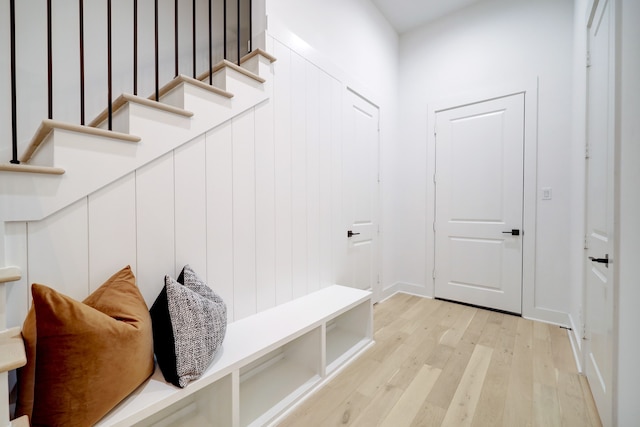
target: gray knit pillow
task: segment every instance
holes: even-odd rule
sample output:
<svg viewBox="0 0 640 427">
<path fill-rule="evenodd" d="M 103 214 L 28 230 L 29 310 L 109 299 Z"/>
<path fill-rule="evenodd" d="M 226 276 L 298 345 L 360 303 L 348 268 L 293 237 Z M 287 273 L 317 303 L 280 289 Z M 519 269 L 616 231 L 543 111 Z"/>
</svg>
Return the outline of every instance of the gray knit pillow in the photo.
<svg viewBox="0 0 640 427">
<path fill-rule="evenodd" d="M 225 302 L 186 264 L 177 281 L 165 275 L 165 287 L 151 309 L 151 316 L 154 323 L 154 344 L 157 360 L 166 380 L 180 387 L 185 387 L 189 382 L 199 378 L 210 365 L 225 336 L 227 322 Z"/>
</svg>

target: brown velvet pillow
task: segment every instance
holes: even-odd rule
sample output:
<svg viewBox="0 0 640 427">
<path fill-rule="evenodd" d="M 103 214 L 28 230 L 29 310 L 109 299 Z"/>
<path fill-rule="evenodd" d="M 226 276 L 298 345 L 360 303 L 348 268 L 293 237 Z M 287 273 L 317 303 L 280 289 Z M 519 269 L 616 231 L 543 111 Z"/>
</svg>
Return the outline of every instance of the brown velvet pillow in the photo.
<svg viewBox="0 0 640 427">
<path fill-rule="evenodd" d="M 45 285 L 32 284 L 33 308 L 26 320 L 23 332 L 29 349 L 31 339 L 35 338 L 35 359 L 29 360 L 24 373 L 19 380 L 19 396 L 18 409 L 28 415 L 29 405 L 29 364 L 32 370 L 33 388 L 32 425 L 61 426 L 86 426 L 94 424 L 149 377 L 154 369 L 151 321 L 146 304 L 135 283 L 135 279 L 129 266 L 114 275 L 82 303 L 61 294 Z M 35 331 L 29 329 L 29 317 L 35 313 Z"/>
</svg>

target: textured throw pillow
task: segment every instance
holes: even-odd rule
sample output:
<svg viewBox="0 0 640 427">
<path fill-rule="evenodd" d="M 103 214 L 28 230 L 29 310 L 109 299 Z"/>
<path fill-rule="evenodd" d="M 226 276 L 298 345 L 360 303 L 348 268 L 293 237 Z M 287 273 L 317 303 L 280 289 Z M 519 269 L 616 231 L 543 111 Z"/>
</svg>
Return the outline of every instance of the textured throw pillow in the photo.
<svg viewBox="0 0 640 427">
<path fill-rule="evenodd" d="M 36 284 L 32 285 L 33 308 L 25 321 L 24 333 L 28 348 L 35 348 L 35 358 L 32 357 L 19 379 L 19 415 L 29 414 L 29 391 L 32 397 L 32 426 L 86 426 L 94 424 L 149 377 L 154 370 L 151 321 L 146 304 L 135 283 L 135 279 L 129 266 L 114 275 L 82 303 L 59 293 L 49 287 Z M 35 334 L 32 326 L 35 316 Z"/>
<path fill-rule="evenodd" d="M 150 310 L 153 324 L 154 348 L 158 364 L 166 380 L 179 387 L 185 387 L 189 382 L 199 378 L 212 362 L 225 336 L 227 323 L 226 306 L 223 300 L 197 276 L 187 264 L 183 269 L 177 281 L 168 276 L 165 277 L 165 286 Z"/>
</svg>

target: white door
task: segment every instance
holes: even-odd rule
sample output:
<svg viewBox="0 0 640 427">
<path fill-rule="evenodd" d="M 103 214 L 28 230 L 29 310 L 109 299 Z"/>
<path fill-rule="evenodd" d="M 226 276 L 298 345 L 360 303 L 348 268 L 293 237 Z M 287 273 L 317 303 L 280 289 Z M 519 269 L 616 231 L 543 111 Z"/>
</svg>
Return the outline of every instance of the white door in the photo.
<svg viewBox="0 0 640 427">
<path fill-rule="evenodd" d="M 343 202 L 344 222 L 343 235 L 341 239 L 341 249 L 344 255 L 344 264 L 338 282 L 348 286 L 373 290 L 375 299 L 379 296 L 378 253 L 377 245 L 378 237 L 378 224 L 377 213 L 378 209 L 379 165 L 378 159 L 379 141 L 379 113 L 378 108 L 353 92 L 347 90 L 344 119 L 343 158 Z"/>
<path fill-rule="evenodd" d="M 524 94 L 517 94 L 436 112 L 436 168 L 435 181 L 436 195 L 435 218 L 435 297 L 442 298 L 521 314 L 523 219 Z"/>
<path fill-rule="evenodd" d="M 595 260 L 586 259 L 585 290 L 585 371 L 604 426 L 612 425 L 613 327 L 613 302 L 614 298 L 613 279 L 615 264 L 606 261 L 614 258 L 613 243 L 614 214 L 613 210 L 614 184 L 613 168 L 614 154 L 614 34 L 615 22 L 614 5 L 611 0 L 600 1 L 588 30 L 589 37 L 590 65 L 588 69 L 587 139 L 588 149 L 587 172 L 587 255 Z"/>
</svg>

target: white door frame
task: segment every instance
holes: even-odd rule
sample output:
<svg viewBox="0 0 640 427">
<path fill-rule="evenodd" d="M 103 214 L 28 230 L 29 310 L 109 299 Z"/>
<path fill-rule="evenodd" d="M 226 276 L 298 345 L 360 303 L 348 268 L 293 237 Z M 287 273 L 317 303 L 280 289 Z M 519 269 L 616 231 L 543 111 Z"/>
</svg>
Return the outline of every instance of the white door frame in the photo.
<svg viewBox="0 0 640 427">
<path fill-rule="evenodd" d="M 538 77 L 532 77 L 496 87 L 482 88 L 459 96 L 444 98 L 427 106 L 427 177 L 427 204 L 432 209 L 427 209 L 426 222 L 426 243 L 427 258 L 426 263 L 427 293 L 435 296 L 435 281 L 432 276 L 435 265 L 435 234 L 434 230 L 435 212 L 435 186 L 433 178 L 436 164 L 434 126 L 437 112 L 496 98 L 523 93 L 525 98 L 524 139 L 523 237 L 522 317 L 537 319 L 561 325 L 568 325 L 567 314 L 535 306 L 536 229 L 537 195 L 537 163 Z"/>
</svg>

